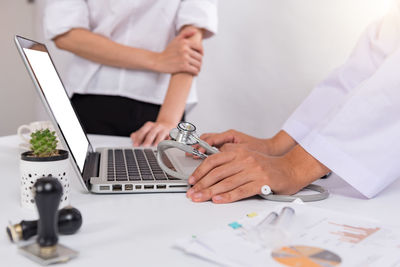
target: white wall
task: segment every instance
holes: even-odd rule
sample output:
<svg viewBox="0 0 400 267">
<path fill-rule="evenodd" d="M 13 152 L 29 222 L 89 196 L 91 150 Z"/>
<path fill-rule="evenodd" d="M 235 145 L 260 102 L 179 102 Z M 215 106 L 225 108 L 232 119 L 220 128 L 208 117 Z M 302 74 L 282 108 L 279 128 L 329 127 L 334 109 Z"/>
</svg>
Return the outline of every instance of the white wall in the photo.
<svg viewBox="0 0 400 267">
<path fill-rule="evenodd" d="M 388 8 L 390 0 L 254 0 L 250 1 L 236 0 L 220 0 L 219 10 L 220 24 L 218 36 L 206 42 L 203 70 L 198 80 L 199 84 L 200 102 L 194 111 L 187 118 L 196 123 L 200 131 L 221 131 L 233 128 L 259 136 L 271 136 L 276 132 L 299 103 L 307 96 L 311 89 L 333 69 L 346 59 L 367 24 L 383 14 Z"/>
<path fill-rule="evenodd" d="M 73 58 L 72 54 L 63 50 L 58 49 L 53 42 L 45 39 L 43 29 L 43 21 L 44 9 L 46 0 L 35 0 L 36 9 L 35 10 L 36 19 L 35 26 L 35 38 L 40 42 L 45 43 L 47 47 L 50 52 L 52 59 L 60 75 L 62 80 L 66 76 L 67 68 Z M 41 103 L 40 104 L 38 100 L 38 105 L 36 105 L 35 114 L 37 120 L 50 120 L 49 116 L 44 108 Z"/>
<path fill-rule="evenodd" d="M 220 23 L 219 34 L 205 43 L 205 56 L 203 70 L 198 80 L 200 102 L 187 118 L 196 123 L 200 131 L 222 131 L 232 127 L 258 136 L 269 136 L 279 129 L 285 120 L 295 108 L 307 95 L 316 83 L 322 79 L 335 67 L 344 61 L 354 46 L 356 41 L 367 24 L 387 11 L 389 0 L 219 0 Z M 0 135 L 14 133 L 17 125 L 36 119 L 47 119 L 41 106 L 36 103 L 37 99 L 32 86 L 13 45 L 10 41 L 10 36 L 16 32 L 30 35 L 29 30 L 18 31 L 23 28 L 31 29 L 31 22 L 35 20 L 33 37 L 43 42 L 41 26 L 43 0 L 36 0 L 36 9 L 31 9 L 18 20 L 16 15 L 24 1 L 2 0 L 0 6 L 2 10 L 0 44 L 3 60 L 0 60 L 1 79 L 0 84 Z M 71 56 L 67 53 L 58 51 L 51 45 L 52 56 L 62 76 Z M 11 70 L 8 65 L 16 65 L 17 72 Z M 3 10 L 7 10 L 11 16 L 3 16 Z"/>
<path fill-rule="evenodd" d="M 17 34 L 28 36 L 32 36 L 34 31 L 34 6 L 22 0 L 0 0 L 0 7 L 1 12 L 0 19 L 0 136 L 16 133 L 17 126 L 35 119 L 35 113 L 36 97 L 31 80 L 28 76 L 26 71 L 15 47 L 14 42 L 14 35 Z"/>
<path fill-rule="evenodd" d="M 48 116 L 43 107 L 17 51 L 13 39 L 15 34 L 17 34 L 43 42 L 44 40 L 42 30 L 42 12 L 45 0 L 35 0 L 34 4 L 30 3 L 26 0 L 0 0 L 0 7 L 1 14 L 0 19 L 0 103 L 0 136 L 12 134 L 15 134 L 19 125 L 28 123 L 35 120 L 48 120 Z M 54 44 L 48 43 L 55 57 L 56 65 L 65 74 L 65 68 L 69 61 L 70 57 L 67 53 L 54 49 Z"/>
</svg>

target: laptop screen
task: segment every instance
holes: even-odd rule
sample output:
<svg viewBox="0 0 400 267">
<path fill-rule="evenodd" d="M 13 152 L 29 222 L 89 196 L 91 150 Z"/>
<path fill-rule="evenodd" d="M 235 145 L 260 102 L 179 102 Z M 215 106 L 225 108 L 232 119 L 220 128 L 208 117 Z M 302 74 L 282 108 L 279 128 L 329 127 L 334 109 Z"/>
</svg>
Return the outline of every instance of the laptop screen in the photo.
<svg viewBox="0 0 400 267">
<path fill-rule="evenodd" d="M 32 70 L 51 111 L 55 118 L 73 157 L 81 173 L 83 172 L 85 161 L 89 146 L 89 142 L 71 104 L 68 96 L 55 68 L 45 46 L 40 44 L 30 46 L 29 48 L 23 46 L 23 50 L 31 69 Z"/>
</svg>

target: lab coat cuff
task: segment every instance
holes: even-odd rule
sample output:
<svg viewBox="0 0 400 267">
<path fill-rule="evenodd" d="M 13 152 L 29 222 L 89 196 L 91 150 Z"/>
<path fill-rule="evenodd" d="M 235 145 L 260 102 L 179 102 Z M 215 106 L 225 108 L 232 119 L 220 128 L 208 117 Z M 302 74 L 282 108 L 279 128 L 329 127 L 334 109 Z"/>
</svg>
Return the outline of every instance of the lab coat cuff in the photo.
<svg viewBox="0 0 400 267">
<path fill-rule="evenodd" d="M 176 31 L 179 32 L 184 26 L 191 25 L 205 30 L 203 38 L 205 39 L 211 37 L 217 33 L 218 24 L 217 7 L 216 3 L 211 2 L 202 0 L 193 0 L 189 1 L 185 0 L 181 5 L 181 7 L 178 13 L 176 27 Z"/>
<path fill-rule="evenodd" d="M 288 134 L 297 142 L 298 142 L 304 138 L 310 131 L 310 130 L 307 126 L 300 122 L 296 120 L 292 119 L 289 118 L 285 123 L 282 128 L 282 130 L 283 130 Z"/>
<path fill-rule="evenodd" d="M 390 179 L 382 179 L 385 177 L 380 177 L 371 172 L 362 164 L 355 159 L 344 152 L 339 147 L 335 146 L 318 133 L 315 132 L 310 134 L 306 137 L 299 141 L 299 143 L 306 151 L 353 187 L 367 198 L 371 198 L 373 197 L 387 186 L 394 181 Z M 385 183 L 381 182 L 385 180 Z"/>
</svg>

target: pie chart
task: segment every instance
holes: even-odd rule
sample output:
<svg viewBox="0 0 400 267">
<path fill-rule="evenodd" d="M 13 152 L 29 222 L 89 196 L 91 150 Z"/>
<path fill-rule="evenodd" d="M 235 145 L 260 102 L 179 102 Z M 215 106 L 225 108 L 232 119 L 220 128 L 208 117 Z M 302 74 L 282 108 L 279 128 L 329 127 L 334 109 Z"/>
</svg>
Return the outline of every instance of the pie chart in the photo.
<svg viewBox="0 0 400 267">
<path fill-rule="evenodd" d="M 284 265 L 292 267 L 329 267 L 338 266 L 341 262 L 341 258 L 336 254 L 330 251 L 321 248 L 299 245 L 301 246 L 287 246 L 274 250 L 271 255 L 274 260 Z"/>
</svg>

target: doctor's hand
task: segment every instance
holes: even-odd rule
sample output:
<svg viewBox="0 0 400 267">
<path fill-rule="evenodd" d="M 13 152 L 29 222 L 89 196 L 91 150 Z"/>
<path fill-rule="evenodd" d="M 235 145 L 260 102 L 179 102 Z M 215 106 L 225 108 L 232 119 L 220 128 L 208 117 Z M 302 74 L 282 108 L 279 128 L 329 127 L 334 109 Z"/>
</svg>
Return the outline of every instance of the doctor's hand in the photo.
<svg viewBox="0 0 400 267">
<path fill-rule="evenodd" d="M 250 150 L 240 145 L 230 144 L 226 144 L 221 148 L 221 152 L 210 156 L 204 160 L 200 166 L 196 169 L 188 181 L 193 187 L 187 191 L 187 197 L 191 199 L 195 202 L 201 202 L 211 200 L 215 203 L 227 203 L 250 197 L 261 193 L 261 187 L 265 185 L 269 186 L 275 194 L 294 194 L 329 171 L 327 168 L 298 145 L 288 153 L 281 157 L 273 157 Z"/>
<path fill-rule="evenodd" d="M 145 147 L 158 145 L 158 143 L 164 140 L 169 139 L 169 131 L 176 126 L 172 124 L 161 122 L 154 122 L 148 121 L 138 130 L 134 132 L 130 136 L 134 146 L 145 146 Z"/>
<path fill-rule="evenodd" d="M 263 139 L 250 136 L 235 130 L 229 130 L 222 133 L 207 133 L 200 136 L 200 138 L 207 142 L 209 144 L 218 148 L 222 147 L 226 144 L 240 144 L 250 150 L 256 151 L 270 156 L 283 156 L 296 146 L 296 141 L 283 130 L 279 131 L 276 135 L 271 138 Z M 197 148 L 200 152 L 204 153 L 206 150 L 197 145 L 196 144 L 195 148 Z"/>
<path fill-rule="evenodd" d="M 270 139 L 262 139 L 251 136 L 235 130 L 230 130 L 220 133 L 209 133 L 203 134 L 199 137 L 212 146 L 219 148 L 223 147 L 226 144 L 240 144 L 244 147 L 250 150 L 256 151 L 265 154 L 270 155 L 271 151 L 270 146 Z M 195 146 L 200 152 L 205 153 L 205 149 L 197 145 Z"/>
<path fill-rule="evenodd" d="M 202 63 L 203 52 L 203 48 L 200 41 L 200 43 L 192 38 L 198 35 L 198 30 L 194 29 L 189 29 L 182 32 L 170 42 L 164 51 L 160 53 L 156 53 L 154 70 L 158 72 L 167 73 L 175 73 L 184 72 L 189 73 L 193 75 L 197 75 L 200 71 Z"/>
<path fill-rule="evenodd" d="M 262 186 L 267 185 L 275 192 L 292 194 L 301 189 L 294 186 L 289 186 L 292 181 L 292 175 L 291 170 L 284 161 L 278 158 L 273 158 L 255 151 L 250 150 L 241 145 L 227 144 L 221 148 L 221 152 L 210 156 L 197 168 L 188 181 L 193 187 L 187 191 L 187 197 L 191 198 L 193 202 L 201 202 L 211 200 L 216 203 L 227 203 L 232 202 L 259 194 Z"/>
</svg>

